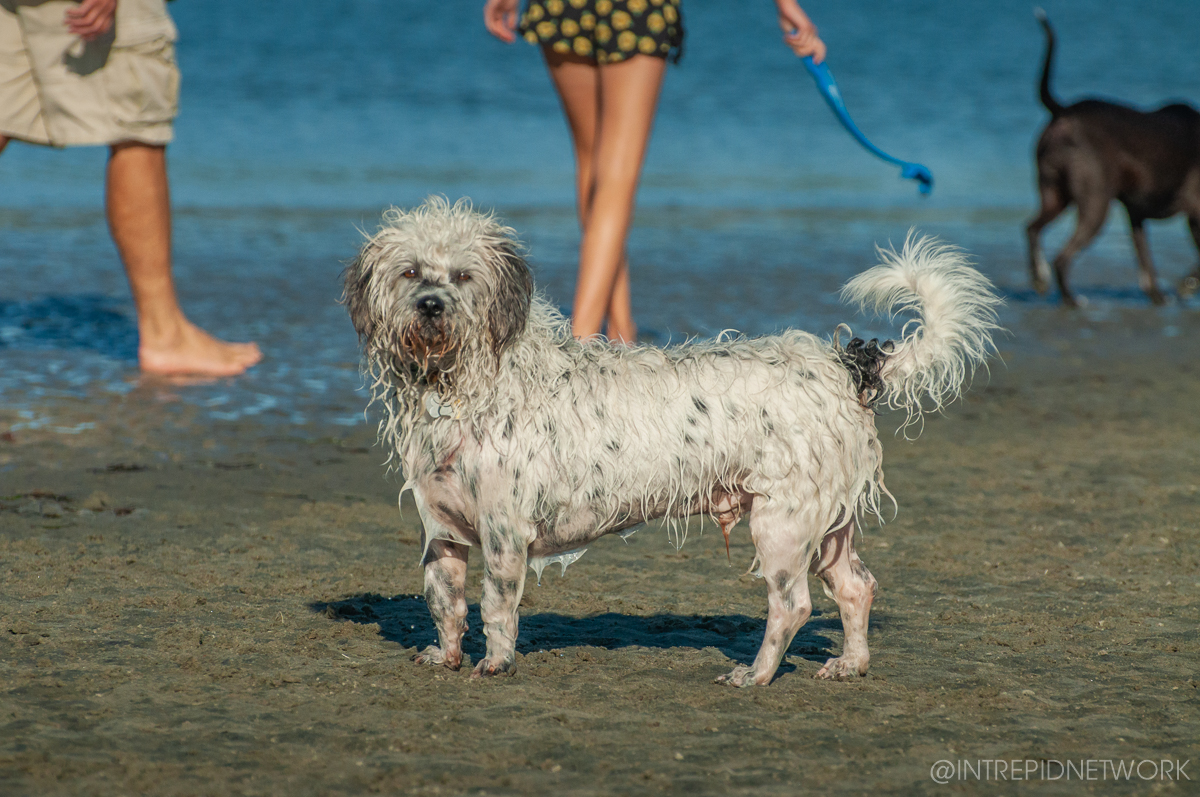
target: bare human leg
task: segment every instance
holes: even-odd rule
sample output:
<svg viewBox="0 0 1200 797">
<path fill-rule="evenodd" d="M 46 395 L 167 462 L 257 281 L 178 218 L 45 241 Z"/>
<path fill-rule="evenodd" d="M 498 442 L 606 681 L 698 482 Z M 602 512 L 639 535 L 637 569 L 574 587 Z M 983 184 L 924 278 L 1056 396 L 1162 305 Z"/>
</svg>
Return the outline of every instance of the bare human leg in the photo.
<svg viewBox="0 0 1200 797">
<path fill-rule="evenodd" d="M 662 58 L 638 55 L 618 63 L 599 66 L 588 59 L 546 52 L 547 64 L 564 108 L 575 144 L 578 202 L 583 236 L 573 318 L 573 334 L 582 339 L 599 333 L 607 318 L 610 339 L 631 343 L 637 336 L 630 306 L 630 290 L 625 245 L 632 216 L 639 176 L 652 125 L 665 65 Z"/>
<path fill-rule="evenodd" d="M 127 273 L 138 317 L 139 343 L 139 364 L 144 372 L 168 375 L 230 376 L 242 373 L 262 358 L 257 345 L 252 343 L 230 343 L 216 339 L 189 321 L 179 307 L 171 271 L 171 217 L 164 147 L 131 142 L 112 145 L 108 164 L 106 204 L 110 229 Z"/>
</svg>

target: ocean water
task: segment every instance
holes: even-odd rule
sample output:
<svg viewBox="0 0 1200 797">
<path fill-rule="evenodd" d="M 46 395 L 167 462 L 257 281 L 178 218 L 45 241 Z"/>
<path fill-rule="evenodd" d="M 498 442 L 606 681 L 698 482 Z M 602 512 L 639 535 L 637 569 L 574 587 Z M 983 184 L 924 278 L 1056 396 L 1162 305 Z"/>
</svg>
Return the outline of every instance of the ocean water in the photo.
<svg viewBox="0 0 1200 797">
<path fill-rule="evenodd" d="M 1118 207 L 1101 237 L 1077 262 L 1072 284 L 1090 300 L 1082 313 L 1062 313 L 1027 289 L 1023 226 L 1035 207 L 1032 147 L 1047 116 L 1035 98 L 1043 41 L 1028 4 L 1007 1 L 805 2 L 828 44 L 830 65 L 856 123 L 882 149 L 932 168 L 937 186 L 929 198 L 852 142 L 825 107 L 804 69 L 782 45 L 769 0 L 685 0 L 687 39 L 683 62 L 668 71 L 630 243 L 635 312 L 646 339 L 660 343 L 736 329 L 759 335 L 792 325 L 827 333 L 844 320 L 866 334 L 888 334 L 886 322 L 857 317 L 836 300 L 837 287 L 872 262 L 875 244 L 901 243 L 911 228 L 966 248 L 1007 297 L 1005 347 L 1038 347 L 1053 338 L 1116 330 L 1150 347 L 1197 324 L 1195 303 L 1153 309 L 1137 289 L 1132 248 Z M 541 289 L 564 307 L 572 297 L 577 242 L 570 141 L 537 49 L 521 42 L 507 47 L 484 32 L 480 0 L 294 0 L 285 4 L 179 0 L 170 6 L 180 29 L 179 58 L 184 75 L 182 110 L 169 156 L 175 217 L 176 276 L 188 315 L 222 337 L 258 340 L 267 358 L 244 378 L 173 387 L 171 397 L 214 423 L 256 418 L 299 428 L 365 422 L 355 335 L 338 301 L 340 272 L 387 205 L 413 205 L 434 192 L 494 209 L 521 233 Z M 136 367 L 136 331 L 127 287 L 106 229 L 102 206 L 104 149 L 49 150 L 13 143 L 0 159 L 0 405 L 17 412 L 20 426 L 53 428 L 53 398 L 144 400 Z M 1200 60 L 1194 56 L 1200 4 L 1192 0 L 1046 2 L 1060 38 L 1055 90 L 1063 100 L 1103 95 L 1147 108 L 1178 98 L 1200 104 Z M 1179 219 L 1150 225 L 1153 249 L 1164 284 L 1172 284 L 1197 261 L 1183 222 Z M 1064 218 L 1045 237 L 1051 250 L 1066 239 L 1072 222 Z"/>
</svg>

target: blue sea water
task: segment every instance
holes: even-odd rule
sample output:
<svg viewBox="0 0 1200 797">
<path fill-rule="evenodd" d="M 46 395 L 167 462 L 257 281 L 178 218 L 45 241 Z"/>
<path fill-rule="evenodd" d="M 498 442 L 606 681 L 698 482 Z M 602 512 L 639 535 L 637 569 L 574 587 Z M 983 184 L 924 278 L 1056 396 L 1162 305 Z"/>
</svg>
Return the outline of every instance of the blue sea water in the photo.
<svg viewBox="0 0 1200 797">
<path fill-rule="evenodd" d="M 1046 114 L 1035 98 L 1043 40 L 1028 3 L 948 0 L 804 2 L 829 45 L 829 63 L 856 123 L 884 150 L 931 167 L 937 182 L 930 198 L 854 144 L 826 109 L 805 70 L 782 45 L 770 0 L 685 0 L 687 39 L 683 62 L 668 71 L 630 243 L 636 317 L 648 340 L 663 342 L 735 329 L 758 335 L 791 325 L 828 333 L 842 320 L 865 332 L 887 332 L 884 322 L 856 317 L 835 298 L 839 284 L 872 262 L 875 244 L 900 243 L 913 228 L 965 247 L 1006 295 L 1010 345 L 1038 345 L 1040 334 L 1070 334 L 1099 325 L 1128 325 L 1147 340 L 1175 334 L 1196 315 L 1194 304 L 1152 310 L 1137 289 L 1125 222 L 1116 208 L 1105 232 L 1078 262 L 1073 282 L 1091 301 L 1085 313 L 1028 320 L 1053 306 L 1027 290 L 1023 228 L 1035 205 L 1032 147 Z M 292 0 L 286 4 L 229 0 L 179 0 L 170 5 L 181 33 L 177 51 L 184 75 L 182 111 L 169 152 L 175 219 L 176 274 L 186 311 L 200 324 L 225 338 L 259 340 L 267 358 L 246 377 L 178 388 L 173 395 L 215 422 L 255 417 L 298 426 L 364 422 L 355 335 L 338 303 L 340 270 L 387 205 L 412 205 L 434 192 L 493 208 L 522 233 L 541 289 L 562 306 L 571 301 L 577 243 L 570 141 L 538 52 L 522 42 L 506 47 L 483 30 L 480 0 Z M 106 229 L 102 206 L 104 149 L 49 150 L 13 143 L 0 159 L 0 406 L 18 410 L 27 426 L 52 423 L 40 408 L 56 397 L 137 396 L 136 331 L 126 284 Z M 1194 56 L 1200 6 L 1195 0 L 1061 0 L 1045 4 L 1061 39 L 1054 87 L 1064 101 L 1095 94 L 1149 108 L 1176 98 L 1200 104 L 1200 60 Z M 1152 245 L 1164 282 L 1174 283 L 1197 260 L 1181 220 L 1152 224 Z M 1072 223 L 1064 219 L 1046 235 L 1051 249 L 1065 239 Z"/>
</svg>

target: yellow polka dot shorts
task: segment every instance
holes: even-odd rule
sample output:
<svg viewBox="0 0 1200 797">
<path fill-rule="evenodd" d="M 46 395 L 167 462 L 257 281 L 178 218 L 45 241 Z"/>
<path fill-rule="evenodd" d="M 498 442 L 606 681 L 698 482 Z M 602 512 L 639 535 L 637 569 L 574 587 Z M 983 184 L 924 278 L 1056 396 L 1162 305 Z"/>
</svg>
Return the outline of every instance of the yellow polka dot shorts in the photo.
<svg viewBox="0 0 1200 797">
<path fill-rule="evenodd" d="M 638 54 L 662 57 L 677 62 L 682 53 L 684 30 L 679 0 L 529 0 L 520 22 L 520 33 L 528 42 L 540 45 L 560 54 L 570 54 L 593 59 L 600 64 L 618 62 Z"/>
</svg>

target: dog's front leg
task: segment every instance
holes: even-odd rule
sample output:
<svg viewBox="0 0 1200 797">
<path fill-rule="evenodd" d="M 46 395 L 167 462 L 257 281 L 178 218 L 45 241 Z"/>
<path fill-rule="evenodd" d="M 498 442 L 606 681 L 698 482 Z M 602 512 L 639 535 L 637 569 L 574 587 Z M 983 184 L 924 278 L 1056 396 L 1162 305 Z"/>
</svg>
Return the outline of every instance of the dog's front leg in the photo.
<svg viewBox="0 0 1200 797">
<path fill-rule="evenodd" d="M 1158 280 L 1148 243 L 1143 220 L 1130 215 L 1131 234 L 1134 244 L 1139 267 L 1139 286 L 1155 305 L 1164 305 L 1166 301 L 1158 286 Z"/>
<path fill-rule="evenodd" d="M 440 539 L 431 540 L 423 562 L 425 591 L 427 606 L 438 630 L 440 646 L 432 644 L 414 657 L 414 661 L 433 665 L 443 665 L 456 671 L 460 668 L 462 656 L 462 639 L 467 627 L 467 605 L 465 591 L 467 568 L 468 546 Z"/>
<path fill-rule="evenodd" d="M 1187 298 L 1200 290 L 1200 264 L 1194 270 L 1179 282 L 1178 291 L 1180 298 Z M 1197 251 L 1200 252 L 1200 207 L 1194 207 L 1188 218 L 1189 230 Z"/>
<path fill-rule="evenodd" d="M 532 530 L 528 535 L 522 525 L 507 517 L 481 518 L 479 526 L 484 562 L 484 578 L 481 602 L 481 611 L 488 655 L 478 663 L 472 674 L 473 678 L 511 673 L 515 671 L 515 658 L 518 627 L 518 607 L 523 591 L 527 566 L 529 541 L 533 538 Z"/>
</svg>

